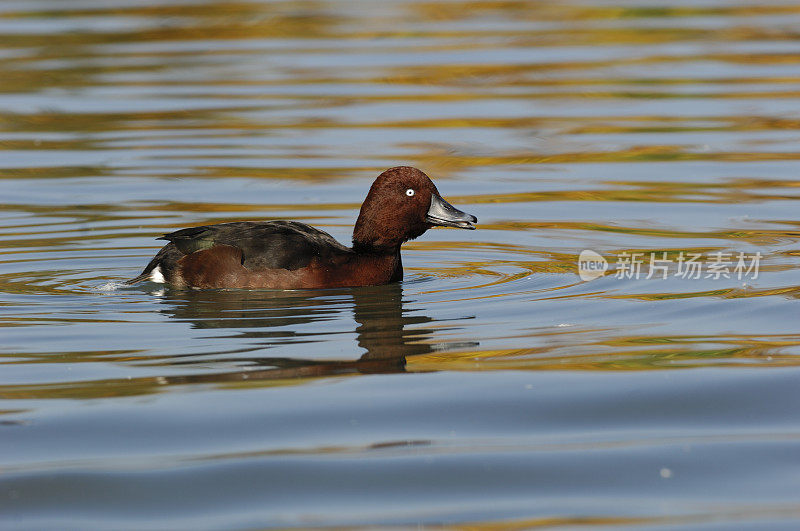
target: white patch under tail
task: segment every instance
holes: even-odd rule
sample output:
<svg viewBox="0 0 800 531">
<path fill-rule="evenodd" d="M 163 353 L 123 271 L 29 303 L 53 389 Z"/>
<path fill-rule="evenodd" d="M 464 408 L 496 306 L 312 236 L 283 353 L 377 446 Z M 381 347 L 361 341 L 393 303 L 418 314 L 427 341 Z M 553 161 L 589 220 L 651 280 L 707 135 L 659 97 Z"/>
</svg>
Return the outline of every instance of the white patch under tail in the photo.
<svg viewBox="0 0 800 531">
<path fill-rule="evenodd" d="M 156 266 L 151 272 L 150 275 L 149 280 L 156 283 L 165 283 L 165 279 L 162 273 L 160 266 Z"/>
</svg>

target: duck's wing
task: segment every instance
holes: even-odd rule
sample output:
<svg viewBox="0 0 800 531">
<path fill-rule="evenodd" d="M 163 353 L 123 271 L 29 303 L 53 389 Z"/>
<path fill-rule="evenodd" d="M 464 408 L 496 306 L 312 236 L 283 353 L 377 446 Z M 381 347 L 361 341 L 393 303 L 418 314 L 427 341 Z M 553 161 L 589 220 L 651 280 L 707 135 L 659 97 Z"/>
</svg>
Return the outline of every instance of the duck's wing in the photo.
<svg viewBox="0 0 800 531">
<path fill-rule="evenodd" d="M 188 228 L 171 233 L 159 238 L 170 241 L 183 255 L 210 248 L 216 245 L 225 245 L 235 247 L 242 252 L 242 264 L 250 270 L 276 269 L 294 270 L 307 266 L 312 259 L 316 257 L 324 259 L 332 256 L 351 253 L 352 251 L 340 243 L 328 233 L 302 223 L 289 221 L 273 221 L 269 222 L 236 222 Z"/>
</svg>

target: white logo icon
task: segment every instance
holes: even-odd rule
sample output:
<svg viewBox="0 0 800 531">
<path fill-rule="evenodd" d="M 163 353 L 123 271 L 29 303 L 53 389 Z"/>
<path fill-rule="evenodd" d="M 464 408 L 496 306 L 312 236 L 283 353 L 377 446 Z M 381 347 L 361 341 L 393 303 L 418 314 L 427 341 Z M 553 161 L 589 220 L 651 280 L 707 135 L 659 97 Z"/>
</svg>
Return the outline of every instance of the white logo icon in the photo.
<svg viewBox="0 0 800 531">
<path fill-rule="evenodd" d="M 606 259 L 596 252 L 591 250 L 584 250 L 579 254 L 578 265 L 578 273 L 582 281 L 589 281 L 600 277 L 604 275 L 608 268 L 608 263 Z"/>
</svg>

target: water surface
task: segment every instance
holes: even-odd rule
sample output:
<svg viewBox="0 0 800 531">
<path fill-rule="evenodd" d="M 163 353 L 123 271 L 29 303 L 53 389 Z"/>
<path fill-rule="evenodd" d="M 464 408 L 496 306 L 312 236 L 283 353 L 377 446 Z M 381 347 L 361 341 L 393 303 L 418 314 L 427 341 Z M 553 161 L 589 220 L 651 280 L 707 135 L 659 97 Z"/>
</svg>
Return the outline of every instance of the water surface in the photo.
<svg viewBox="0 0 800 531">
<path fill-rule="evenodd" d="M 11 529 L 229 529 L 342 526 L 704 528 L 796 528 L 800 520 L 799 309 L 800 5 L 783 1 L 351 2 L 54 1 L 0 2 L 0 527 Z M 160 246 L 154 238 L 178 228 L 234 220 L 294 219 L 319 226 L 347 244 L 361 202 L 377 173 L 398 163 L 417 166 L 430 174 L 447 200 L 480 218 L 479 231 L 434 230 L 404 247 L 405 282 L 392 286 L 314 291 L 176 291 L 150 283 L 124 288 Z M 589 248 L 611 262 L 608 275 L 585 283 L 578 277 L 578 255 Z M 700 279 L 677 275 L 680 255 L 700 255 Z M 641 275 L 619 275 L 623 253 L 643 255 Z M 760 256 L 758 275 L 734 272 L 737 256 Z M 650 255 L 668 262 L 667 278 L 648 274 Z M 714 256 L 726 259 L 725 274 L 713 275 Z"/>
</svg>

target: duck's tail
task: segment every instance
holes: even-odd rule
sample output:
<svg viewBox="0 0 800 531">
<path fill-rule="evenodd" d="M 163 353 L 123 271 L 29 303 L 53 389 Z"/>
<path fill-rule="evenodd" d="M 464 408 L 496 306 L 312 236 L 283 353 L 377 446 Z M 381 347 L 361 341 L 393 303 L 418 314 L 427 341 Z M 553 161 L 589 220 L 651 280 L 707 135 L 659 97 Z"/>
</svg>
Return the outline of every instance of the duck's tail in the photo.
<svg viewBox="0 0 800 531">
<path fill-rule="evenodd" d="M 171 272 L 175 268 L 175 264 L 181 254 L 176 248 L 174 244 L 171 243 L 164 246 L 153 258 L 139 275 L 129 280 L 125 281 L 125 285 L 133 285 L 145 280 L 149 280 L 158 283 L 165 283 Z"/>
<path fill-rule="evenodd" d="M 150 272 L 146 271 L 136 277 L 128 280 L 124 281 L 124 284 L 129 285 L 134 285 L 144 280 L 145 280 L 149 279 L 151 275 Z"/>
</svg>

